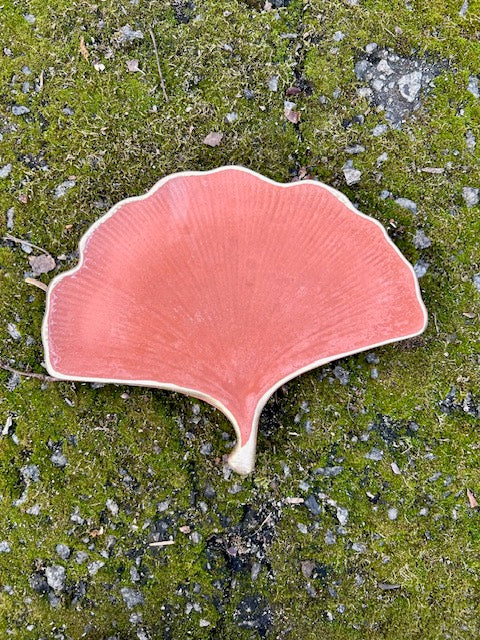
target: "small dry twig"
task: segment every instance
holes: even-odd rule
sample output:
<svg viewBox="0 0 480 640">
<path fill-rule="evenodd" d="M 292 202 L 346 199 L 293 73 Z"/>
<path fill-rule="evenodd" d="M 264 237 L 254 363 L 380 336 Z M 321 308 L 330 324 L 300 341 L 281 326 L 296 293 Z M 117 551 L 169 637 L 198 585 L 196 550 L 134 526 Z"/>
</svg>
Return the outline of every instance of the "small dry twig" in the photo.
<svg viewBox="0 0 480 640">
<path fill-rule="evenodd" d="M 168 96 L 166 92 L 163 76 L 161 69 L 159 56 L 156 42 L 153 30 L 150 27 L 149 31 L 153 44 L 157 65 L 160 81 L 161 86 L 165 102 L 169 102 Z"/>
<path fill-rule="evenodd" d="M 169 545 L 173 545 L 175 541 L 173 540 L 167 540 L 163 541 L 160 541 L 149 543 L 149 546 L 152 547 L 160 547 Z"/>
<path fill-rule="evenodd" d="M 45 254 L 45 255 L 50 256 L 50 253 L 41 247 L 38 246 L 26 240 L 21 239 L 11 235 L 11 234 L 7 233 L 3 238 L 4 240 L 8 240 L 19 244 L 23 244 L 29 246 L 38 250 Z"/>
<path fill-rule="evenodd" d="M 53 382 L 58 382 L 59 380 L 53 377 L 43 374 L 18 370 L 12 367 L 6 363 L 0 360 L 0 369 L 2 369 L 18 375 L 20 376 L 39 379 L 39 380 Z"/>
<path fill-rule="evenodd" d="M 27 277 L 24 281 L 28 284 L 35 286 L 45 292 L 49 291 L 48 290 L 48 286 L 44 283 L 36 279 L 31 277 Z"/>
</svg>

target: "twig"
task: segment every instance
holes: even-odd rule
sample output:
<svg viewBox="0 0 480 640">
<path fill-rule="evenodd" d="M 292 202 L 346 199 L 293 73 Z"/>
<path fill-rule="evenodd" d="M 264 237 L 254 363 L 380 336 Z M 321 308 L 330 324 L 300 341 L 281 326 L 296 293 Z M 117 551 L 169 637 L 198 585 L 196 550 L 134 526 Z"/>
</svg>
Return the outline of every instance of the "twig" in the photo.
<svg viewBox="0 0 480 640">
<path fill-rule="evenodd" d="M 33 372 L 29 372 L 18 370 L 12 367 L 6 363 L 0 360 L 0 369 L 2 369 L 21 376 L 38 379 L 44 381 L 54 382 L 58 382 L 58 379 L 47 375 Z"/>
<path fill-rule="evenodd" d="M 28 277 L 23 280 L 28 284 L 35 286 L 45 292 L 49 291 L 48 290 L 48 286 L 44 283 L 34 278 Z"/>
<path fill-rule="evenodd" d="M 173 540 L 167 540 L 163 541 L 160 541 L 149 543 L 149 546 L 152 547 L 160 547 L 162 546 L 173 545 L 175 541 Z"/>
<path fill-rule="evenodd" d="M 161 69 L 159 56 L 156 42 L 154 34 L 152 28 L 150 28 L 149 31 L 153 44 L 157 65 L 160 81 L 161 86 L 165 102 L 169 102 L 168 96 L 166 92 L 163 76 Z"/>
<path fill-rule="evenodd" d="M 3 239 L 11 241 L 17 243 L 26 245 L 36 249 L 42 252 L 46 255 L 50 256 L 50 253 L 44 249 L 26 240 L 21 239 L 13 236 L 12 235 L 7 233 L 3 238 Z"/>
</svg>

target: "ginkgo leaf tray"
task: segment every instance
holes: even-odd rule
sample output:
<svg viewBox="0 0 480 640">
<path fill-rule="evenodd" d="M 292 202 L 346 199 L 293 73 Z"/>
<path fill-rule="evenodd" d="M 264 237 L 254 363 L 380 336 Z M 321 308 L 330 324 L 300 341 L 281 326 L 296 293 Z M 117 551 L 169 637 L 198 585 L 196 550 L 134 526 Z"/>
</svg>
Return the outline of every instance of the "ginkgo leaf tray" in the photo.
<svg viewBox="0 0 480 640">
<path fill-rule="evenodd" d="M 202 399 L 220 409 L 230 419 L 238 438 L 228 463 L 239 473 L 249 473 L 254 465 L 259 414 L 272 393 L 291 378 L 336 359 L 422 333 L 428 318 L 413 268 L 392 242 L 379 222 L 357 211 L 344 195 L 329 186 L 310 180 L 282 185 L 242 167 L 228 166 L 209 171 L 176 173 L 160 180 L 147 194 L 121 201 L 92 225 L 80 241 L 79 265 L 55 278 L 48 287 L 46 311 L 42 331 L 47 369 L 52 376 L 63 379 L 131 384 L 174 390 Z"/>
</svg>

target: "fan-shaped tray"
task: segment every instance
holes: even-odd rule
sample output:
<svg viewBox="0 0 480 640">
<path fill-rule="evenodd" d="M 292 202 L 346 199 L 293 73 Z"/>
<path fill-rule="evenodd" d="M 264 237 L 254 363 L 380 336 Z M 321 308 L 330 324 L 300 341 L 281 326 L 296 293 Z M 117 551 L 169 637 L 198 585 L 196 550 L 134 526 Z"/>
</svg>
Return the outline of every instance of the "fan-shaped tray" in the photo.
<svg viewBox="0 0 480 640">
<path fill-rule="evenodd" d="M 238 440 L 228 462 L 237 471 L 245 474 L 253 470 L 259 414 L 273 392 L 291 378 L 335 359 L 422 333 L 428 319 L 413 269 L 392 242 L 379 222 L 357 211 L 345 196 L 332 188 L 313 180 L 282 185 L 242 167 L 228 166 L 205 172 L 185 172 L 164 177 L 146 195 L 121 201 L 93 225 L 80 240 L 80 261 L 77 267 L 56 277 L 48 287 L 46 311 L 42 331 L 48 372 L 56 378 L 149 386 L 175 390 L 205 400 L 222 411 L 234 425 Z"/>
</svg>

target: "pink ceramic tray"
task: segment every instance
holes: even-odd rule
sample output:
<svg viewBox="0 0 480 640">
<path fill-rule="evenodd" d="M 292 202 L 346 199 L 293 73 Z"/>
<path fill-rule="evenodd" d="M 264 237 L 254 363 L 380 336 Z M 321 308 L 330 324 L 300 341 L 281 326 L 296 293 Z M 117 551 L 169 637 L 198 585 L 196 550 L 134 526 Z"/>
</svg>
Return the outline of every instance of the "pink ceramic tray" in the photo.
<svg viewBox="0 0 480 640">
<path fill-rule="evenodd" d="M 149 386 L 179 391 L 206 401 L 223 411 L 235 428 L 238 442 L 228 461 L 234 470 L 244 474 L 253 470 L 259 415 L 273 391 L 295 376 L 336 359 L 377 346 L 418 335 L 426 327 L 427 317 L 414 271 L 377 221 L 357 211 L 344 195 L 332 188 L 313 180 L 281 185 L 249 170 L 231 166 L 204 172 L 183 172 L 163 178 L 146 195 L 121 201 L 93 225 L 80 241 L 80 265 L 54 279 L 48 289 L 43 333 L 47 370 L 56 378 Z"/>
</svg>

